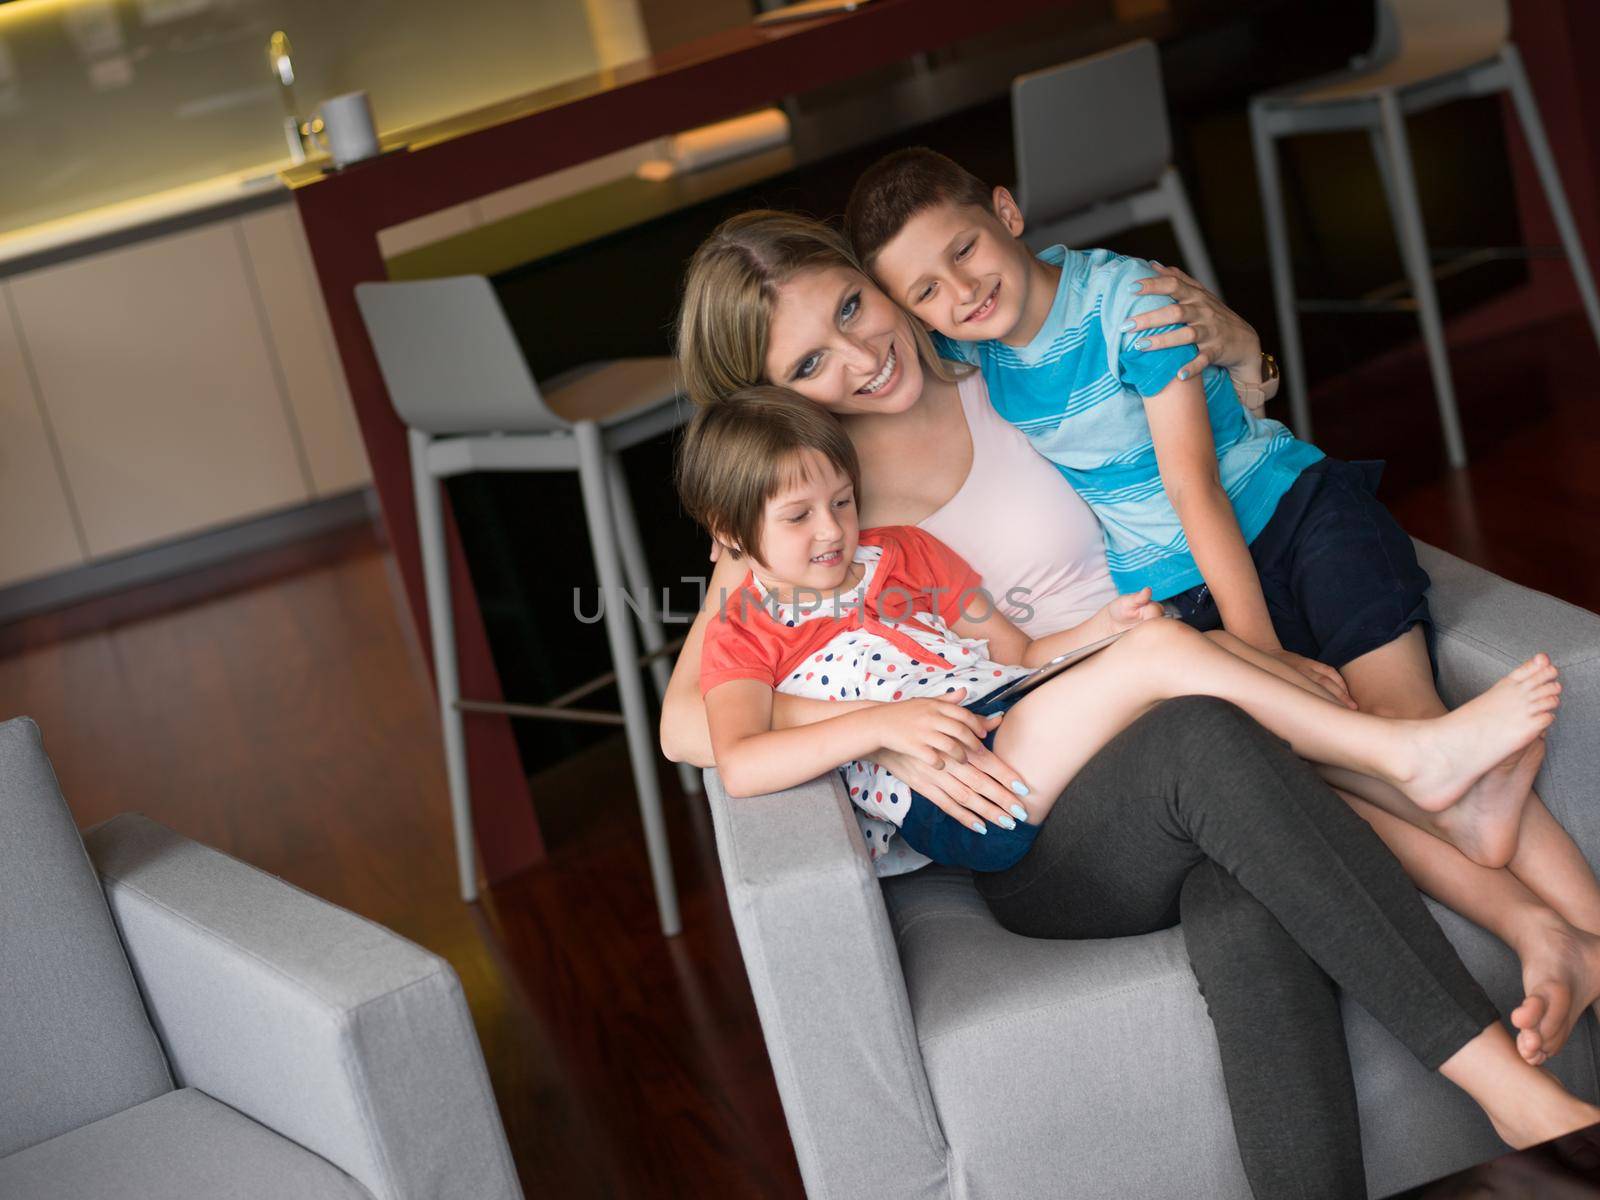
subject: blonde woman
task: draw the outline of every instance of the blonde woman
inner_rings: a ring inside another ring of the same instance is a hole
[[[1364,823],[1305,765],[1236,708],[1191,697],[1159,707],[1103,749],[1077,776],[1040,830],[1035,850],[1013,869],[978,878],[978,888],[1004,927],[1032,937],[1099,938],[1147,933],[1179,922],[1216,1029],[1241,1158],[1255,1194],[1363,1195],[1365,1188],[1353,1086],[1333,989],[1341,986],[1391,1028],[1419,1059],[1469,1091],[1511,1145],[1526,1145],[1600,1118],[1524,1060],[1372,826],[1389,838],[1431,890],[1508,940],[1534,976],[1548,976],[1587,1004],[1589,962],[1600,978],[1600,943],[1543,906],[1507,872],[1476,867],[1448,844],[1367,804]],[[937,361],[921,328],[869,281],[837,232],[800,216],[757,211],[729,220],[702,245],[690,266],[679,328],[679,357],[690,398],[709,405],[748,385],[773,382],[796,391],[842,417],[861,464],[863,525],[916,525],[949,544],[989,581],[1003,614],[1034,635],[1072,626],[1113,598],[1098,524],[1059,474],[989,408],[981,379]],[[1000,821],[1022,779],[973,738],[963,759],[935,768],[887,751],[877,761],[958,820]],[[1166,338],[1194,340],[1203,356],[1259,385],[1260,346],[1252,330],[1178,271],[1145,283],[1179,307],[1144,314],[1151,327],[1186,322]],[[696,680],[707,614],[741,581],[744,565],[720,561],[673,677],[661,726],[668,757],[710,766],[709,732]],[[828,716],[827,702],[775,696],[773,724],[797,726]],[[1290,1014],[1262,1001],[1263,995],[1307,993]],[[1286,1131],[1285,1114],[1315,1114]]]

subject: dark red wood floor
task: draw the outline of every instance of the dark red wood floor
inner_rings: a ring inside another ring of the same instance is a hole
[[[363,529],[0,629],[0,717],[26,713],[38,719],[75,816],[83,826],[135,809],[394,928],[448,958],[462,975],[523,1181],[530,1196],[800,1196],[800,1183],[721,888],[709,822],[662,771],[687,928],[670,943],[659,936],[621,742],[603,744],[534,781],[552,850],[549,861],[467,908],[456,899],[442,759],[426,675],[402,620],[392,564],[373,530]],[[1413,533],[1518,581],[1600,609],[1600,356],[1581,321],[1567,320],[1454,354],[1473,466],[1459,475],[1444,470],[1427,371],[1415,355],[1321,389],[1315,402],[1319,444],[1342,457],[1388,459],[1384,496]]]

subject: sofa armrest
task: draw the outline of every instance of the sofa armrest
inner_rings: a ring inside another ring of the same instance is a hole
[[[358,1180],[379,1200],[510,1200],[522,1196],[459,980],[447,962],[388,931],[138,815],[126,814],[93,828],[84,838],[141,990],[179,1085],[197,1088],[327,1159]]]
[[[747,798],[729,798],[713,769],[704,775],[729,902],[797,1157],[810,1197],[947,1195],[947,1147],[929,1093],[898,953],[880,888],[837,772],[781,793]]]
[[[1561,709],[1548,739],[1548,753],[1535,789],[1585,854],[1592,867],[1600,871],[1600,616],[1552,597],[1512,583],[1423,543],[1417,543],[1418,557],[1432,578],[1430,602],[1435,620],[1441,693],[1449,704],[1457,704],[1486,688],[1512,667],[1543,650],[1561,670],[1563,689]]]

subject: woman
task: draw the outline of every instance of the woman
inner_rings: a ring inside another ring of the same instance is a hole
[[[1235,708],[1193,698],[1163,706],[1116,739],[1080,773],[1042,828],[1033,852],[1014,869],[981,879],[979,888],[1004,926],[1033,937],[1100,938],[1149,932],[1178,922],[1217,1030],[1229,1100],[1246,1173],[1257,1196],[1275,1196],[1320,1178],[1328,1196],[1362,1195],[1364,1182],[1354,1096],[1333,981],[1359,999],[1422,1060],[1473,1094],[1509,1143],[1527,1144],[1600,1118],[1522,1060],[1481,993],[1378,838],[1304,765]],[[989,408],[977,377],[956,381],[933,356],[921,331],[862,274],[841,238],[823,225],[786,214],[752,213],[727,222],[697,251],[686,289],[678,346],[690,397],[703,404],[760,381],[788,386],[841,416],[861,458],[864,525],[918,524],[948,543],[991,581],[1009,618],[1040,633],[1071,624],[1111,598],[1098,525],[1059,475]],[[1017,775],[993,755],[976,748],[938,771],[891,753],[878,760],[952,815],[998,819]],[[680,657],[663,715],[662,741],[668,757],[709,764],[709,744],[696,679],[706,614],[703,610]],[[1259,346],[1248,326],[1217,308],[1219,336],[1205,340],[1204,351],[1235,371],[1259,364]],[[800,725],[827,716],[827,703],[779,696],[774,721]],[[743,566],[719,562],[707,598],[708,612],[743,576]],[[1188,280],[1174,272],[1149,285],[1190,301]],[[1285,1114],[1316,1114],[1285,1130]],[[1192,326],[1168,337],[1202,337]]]

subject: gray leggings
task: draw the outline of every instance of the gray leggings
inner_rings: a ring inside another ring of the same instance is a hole
[[[1435,1068],[1498,1019],[1497,1011],[1460,961],[1403,871],[1375,833],[1281,742],[1231,703],[1188,696],[1162,704],[1117,737],[1081,771],[1055,805],[1027,857],[1003,872],[975,875],[977,886],[999,921],[1012,932],[1039,938],[1097,939],[1137,935],[1181,924],[1186,947],[1216,1031],[1233,1126],[1247,1177],[1258,1200],[1282,1197],[1361,1197],[1365,1188],[1354,1087],[1335,988],[1357,1000],[1427,1067]]]

